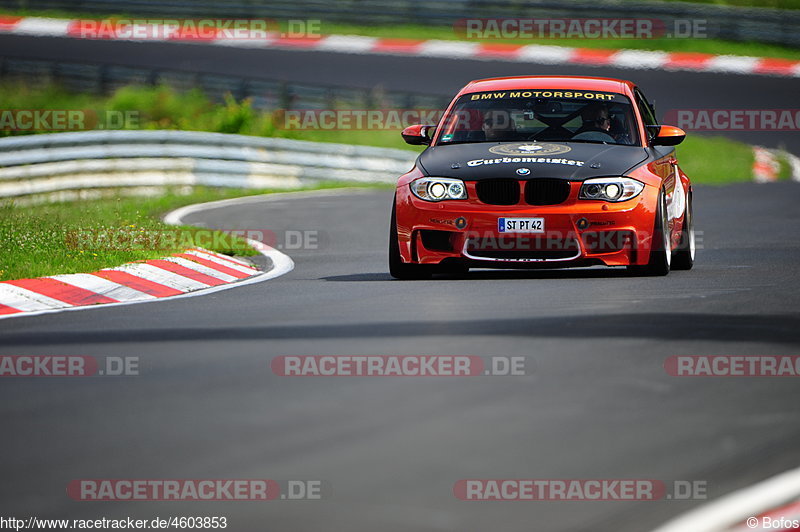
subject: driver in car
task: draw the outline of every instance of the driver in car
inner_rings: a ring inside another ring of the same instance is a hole
[[[610,136],[615,142],[625,144],[629,143],[629,137],[624,127],[619,124],[615,124],[610,114],[608,106],[604,103],[598,102],[593,102],[585,106],[581,111],[582,124],[573,137],[574,138],[582,133],[593,132]],[[601,140],[598,136],[597,140]]]
[[[581,116],[583,124],[575,134],[590,131],[599,131],[607,133],[611,136],[611,120],[608,108],[605,104],[597,102],[593,102],[582,109]]]

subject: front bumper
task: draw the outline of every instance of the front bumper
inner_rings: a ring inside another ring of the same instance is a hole
[[[646,186],[640,195],[626,202],[614,203],[576,199],[581,184],[573,181],[568,199],[559,205],[535,206],[524,204],[501,206],[480,203],[473,192],[468,200],[452,200],[434,203],[424,201],[411,194],[407,186],[398,187],[396,201],[398,240],[403,262],[432,265],[457,260],[478,267],[525,268],[581,266],[599,264],[618,266],[647,264],[658,196],[658,188]],[[532,217],[544,219],[544,232],[527,234],[501,233],[497,225],[500,217]]]

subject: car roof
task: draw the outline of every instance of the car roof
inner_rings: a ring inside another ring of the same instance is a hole
[[[611,78],[566,76],[519,76],[517,77],[501,77],[476,80],[471,82],[461,90],[459,94],[465,94],[488,91],[499,90],[532,89],[561,89],[586,90],[632,94],[635,85],[630,81]]]

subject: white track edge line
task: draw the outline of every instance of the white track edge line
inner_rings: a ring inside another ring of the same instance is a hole
[[[171,225],[182,225],[184,217],[195,212],[226,207],[230,205],[240,205],[252,203],[279,201],[285,199],[301,199],[319,196],[336,196],[348,194],[368,193],[376,189],[357,187],[344,187],[340,188],[305,191],[262,194],[246,196],[238,198],[233,198],[186,206],[177,209],[165,215],[163,219],[164,222]]]
[[[656,529],[652,532],[723,532],[724,528],[740,523],[749,517],[754,517],[779,505],[787,503],[800,496],[800,468],[796,468],[762,481],[753,485],[731,493],[679,516]]]

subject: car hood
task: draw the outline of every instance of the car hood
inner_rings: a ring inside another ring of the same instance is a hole
[[[595,176],[622,175],[645,162],[650,157],[643,147],[586,143],[556,143],[531,141],[494,143],[489,142],[435,146],[427,148],[419,157],[416,164],[428,176],[452,177],[472,181],[493,178],[525,178],[546,177],[580,181]]]

